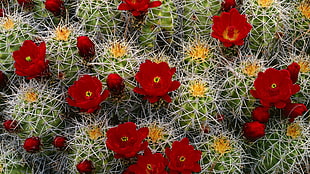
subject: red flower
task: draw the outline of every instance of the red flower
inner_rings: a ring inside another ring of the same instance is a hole
[[[146,99],[151,103],[157,102],[160,98],[162,98],[167,102],[171,102],[171,98],[168,94],[168,92],[176,90],[180,85],[180,82],[176,81],[172,81],[172,77],[176,70],[176,68],[170,68],[166,62],[156,63],[149,60],[146,60],[146,62],[141,64],[139,72],[135,75],[136,80],[140,83],[141,87],[142,88],[136,87],[135,87],[133,91],[139,94],[144,95],[145,95],[144,99]]]
[[[38,137],[29,137],[31,138],[27,138],[25,141],[23,146],[26,151],[32,153],[34,153],[40,151],[40,146],[42,145],[40,141],[40,138]]]
[[[117,74],[109,74],[106,81],[107,83],[108,88],[112,95],[120,95],[123,91],[124,87],[125,89],[124,79]]]
[[[193,146],[189,145],[189,141],[188,138],[184,138],[180,141],[177,141],[173,142],[171,150],[170,148],[166,148],[165,152],[169,162],[168,166],[171,174],[185,173],[200,172],[201,168],[198,162],[201,158],[201,151],[196,150],[195,151]]]
[[[5,129],[6,130],[11,133],[14,132],[16,132],[18,128],[18,121],[14,120],[7,120],[3,122],[3,125]]]
[[[54,16],[59,16],[63,14],[65,10],[64,6],[64,2],[61,0],[46,0],[45,5],[45,7],[46,9],[54,14]]]
[[[114,156],[116,158],[127,158],[134,157],[137,153],[138,152],[146,149],[148,144],[146,141],[142,142],[147,136],[149,131],[147,127],[141,128],[137,131],[135,123],[130,122],[126,122],[128,123],[121,124],[116,127],[112,128],[107,131],[107,137],[106,144],[107,148],[108,148],[116,153]]]
[[[17,0],[18,3],[22,6],[26,8],[31,8],[35,5],[34,4],[33,0]]]
[[[166,167],[168,163],[167,159],[166,159],[159,153],[152,154],[151,150],[150,149],[146,149],[143,156],[139,155],[138,158],[137,164],[131,165],[125,172],[125,173],[132,174],[167,174],[167,172],[165,170]]]
[[[7,84],[8,79],[6,75],[1,71],[0,72],[0,86],[1,88],[5,88]]]
[[[298,65],[296,62],[294,62],[288,66],[287,69],[290,73],[290,77],[292,81],[293,85],[294,84],[296,83],[298,79],[298,76],[300,69],[299,63]]]
[[[92,161],[88,160],[84,160],[82,161],[76,165],[76,167],[79,172],[79,173],[84,174],[91,174],[95,169],[94,165],[93,165]]]
[[[270,107],[273,105],[278,108],[284,108],[287,103],[290,102],[290,97],[298,92],[300,89],[299,85],[295,84],[292,84],[292,81],[291,81],[289,72],[286,70],[277,70],[272,68],[268,68],[265,72],[262,72],[258,73],[258,76],[254,82],[254,84],[255,90],[251,90],[250,92],[255,98],[260,99],[260,103],[265,107]]]
[[[67,138],[60,136],[56,136],[53,141],[52,143],[54,146],[55,147],[59,150],[64,150],[67,145],[66,142],[67,142]]]
[[[81,112],[93,113],[96,110],[100,108],[100,103],[105,100],[108,96],[110,91],[106,90],[105,89],[102,93],[102,85],[101,81],[96,78],[98,77],[92,77],[88,75],[84,75],[77,81],[75,81],[73,85],[69,87],[68,91],[69,97],[67,97],[67,101],[70,106],[79,107],[81,110]]]
[[[303,113],[307,111],[308,110],[306,106],[304,104],[294,103],[288,103],[283,109],[283,116],[291,118],[288,120],[291,122],[293,122],[296,117],[303,115]]]
[[[261,107],[257,107],[253,110],[252,115],[253,120],[258,121],[264,123],[268,122],[268,120],[270,116],[269,112],[269,108],[267,107],[259,106]]]
[[[95,44],[88,38],[90,37],[84,36],[79,36],[77,39],[77,46],[79,50],[79,55],[85,59],[90,59],[94,57],[95,55]]]
[[[264,136],[265,135],[265,131],[266,125],[261,123],[257,121],[252,121],[254,122],[245,123],[243,127],[244,136],[248,139],[252,141],[254,141],[259,138]]]
[[[211,35],[213,37],[218,39],[223,43],[225,47],[229,47],[233,45],[233,44],[237,45],[241,45],[245,44],[243,39],[245,38],[252,28],[252,26],[248,23],[245,15],[241,15],[238,11],[237,9],[233,8],[228,12],[222,12],[220,16],[213,16],[213,23],[214,23],[212,27],[213,31]]]
[[[149,8],[152,8],[160,6],[162,4],[161,1],[156,1],[150,2],[150,0],[122,0],[123,2],[118,6],[118,10],[127,10],[131,12],[133,16],[138,16],[143,15],[147,12]]]
[[[16,70],[15,71],[17,75],[21,76],[25,76],[29,77],[26,79],[30,79],[44,75],[44,73],[48,68],[48,62],[45,58],[46,50],[46,46],[45,42],[41,42],[39,46],[36,45],[33,41],[29,40],[25,40],[23,44],[20,48],[19,50],[13,52],[13,57],[15,61],[14,65]]]
[[[235,0],[224,0],[221,5],[223,10],[225,11],[229,11],[230,9],[235,7],[236,5],[236,4]]]

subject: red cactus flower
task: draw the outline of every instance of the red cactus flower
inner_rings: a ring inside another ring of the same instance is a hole
[[[137,87],[135,87],[133,91],[139,94],[144,95],[145,95],[144,99],[146,99],[151,103],[157,102],[160,98],[164,99],[167,103],[171,102],[171,98],[167,93],[175,90],[180,86],[180,82],[176,81],[172,81],[172,77],[176,70],[176,68],[170,68],[166,62],[156,63],[149,60],[146,60],[146,62],[141,64],[140,67],[139,71],[135,76],[136,80],[140,83],[141,88]]]
[[[265,135],[265,131],[266,125],[261,123],[257,121],[252,121],[254,122],[245,123],[243,127],[244,136],[248,139],[252,141],[254,141],[258,139],[259,138],[263,137]]]
[[[264,123],[268,122],[270,116],[269,112],[269,108],[267,107],[259,106],[261,107],[257,107],[253,110],[252,115],[253,120],[258,121],[262,123]]]
[[[76,167],[79,173],[84,174],[91,174],[95,169],[94,165],[93,165],[92,161],[88,160],[84,160],[80,162],[76,165]]]
[[[98,109],[100,108],[100,103],[106,99],[109,95],[109,91],[107,90],[102,91],[102,85],[101,81],[96,78],[98,77],[93,77],[88,75],[84,75],[77,81],[75,81],[73,85],[69,87],[68,91],[69,97],[67,97],[67,101],[70,106],[79,107],[82,113],[83,112],[92,113]]]
[[[54,16],[61,16],[64,12],[65,11],[64,2],[61,0],[46,0],[45,4],[45,8],[49,11],[52,12]]]
[[[152,8],[160,6],[162,4],[161,1],[156,1],[150,2],[150,0],[122,0],[123,2],[118,6],[118,10],[127,10],[131,12],[133,16],[138,16],[143,15],[147,12],[149,8]]]
[[[7,120],[3,122],[3,125],[6,131],[11,132],[9,133],[16,132],[18,129],[18,121],[14,120]]]
[[[139,155],[138,158],[138,160],[136,164],[129,166],[129,168],[123,173],[126,174],[152,174],[150,173],[157,174],[167,174],[167,171],[166,173],[165,169],[168,163],[167,159],[162,156],[162,154],[158,153],[152,154],[151,150],[150,149],[146,149],[144,152],[143,156]]]
[[[8,78],[7,77],[1,70],[0,72],[0,86],[1,88],[5,88],[7,85]]]
[[[137,130],[136,131],[136,127],[135,123],[130,122],[126,122],[128,123],[121,124],[116,127],[112,128],[107,131],[107,137],[106,144],[107,148],[117,153],[113,156],[116,158],[130,158],[136,156],[137,152],[141,151],[146,149],[148,144],[145,140],[143,143],[143,141],[147,136],[149,131],[147,127],[141,128]]]
[[[62,136],[56,136],[53,141],[52,143],[56,149],[57,148],[59,150],[64,150],[67,145],[67,138],[66,138]]]
[[[307,108],[304,104],[294,103],[288,103],[283,109],[283,113],[281,114],[285,117],[289,117],[290,118],[289,121],[292,122],[293,122],[296,117],[303,115],[303,113],[307,111],[308,110]]]
[[[188,138],[183,138],[181,141],[177,141],[173,142],[171,150],[170,148],[166,148],[165,152],[167,157],[169,161],[168,168],[170,169],[170,173],[185,173],[200,172],[201,168],[198,162],[201,158],[202,153],[200,152],[202,151],[194,150],[194,146],[190,145],[189,146],[189,142]]]
[[[95,44],[88,38],[90,37],[84,36],[81,36],[77,37],[77,46],[79,51],[79,55],[85,59],[86,60],[88,60],[94,57],[95,55]]]
[[[24,142],[24,145],[23,146],[26,151],[31,153],[35,153],[40,151],[40,148],[42,145],[40,141],[40,138],[38,137],[29,137],[31,138],[27,138]]]
[[[246,16],[239,13],[237,9],[233,8],[228,12],[222,12],[220,16],[213,16],[213,23],[214,23],[212,27],[213,31],[211,34],[211,36],[218,39],[223,43],[225,47],[229,47],[233,45],[241,45],[245,44],[243,39],[245,38],[252,28],[252,26],[248,23],[247,22]]]
[[[34,5],[34,1],[32,0],[17,0],[17,1],[19,4],[20,5],[26,8],[32,8]]]
[[[107,83],[108,88],[112,95],[120,95],[123,91],[125,87],[124,80],[123,78],[118,75],[119,74],[113,73],[115,74],[109,74],[106,81]]]
[[[224,0],[221,5],[223,10],[224,11],[228,11],[236,6],[236,4],[235,0]]]
[[[13,52],[13,57],[15,61],[14,65],[15,69],[15,73],[20,76],[27,76],[27,79],[31,79],[37,77],[43,76],[46,71],[48,68],[48,62],[45,58],[46,50],[46,46],[45,42],[41,42],[39,46],[36,45],[33,41],[29,40],[25,40],[23,44],[20,48],[19,50]]]
[[[295,62],[294,62],[288,66],[287,69],[290,73],[290,77],[291,79],[293,84],[294,84],[296,83],[298,79],[298,75],[300,70],[300,65]]]
[[[290,97],[298,92],[300,89],[299,85],[295,84],[293,84],[290,78],[290,76],[289,71],[285,70],[277,70],[272,68],[268,68],[265,72],[262,72],[258,73],[258,76],[254,82],[254,84],[255,90],[251,90],[250,92],[255,98],[260,99],[260,103],[265,107],[270,107],[274,105],[275,107],[280,108],[284,108],[286,104],[290,102]]]

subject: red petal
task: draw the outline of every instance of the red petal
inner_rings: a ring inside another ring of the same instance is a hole
[[[171,85],[168,90],[168,92],[173,91],[177,89],[178,89],[181,84],[179,81],[173,81],[171,84]]]
[[[161,97],[168,103],[170,103],[172,101],[170,96],[167,94]]]
[[[152,8],[157,7],[161,5],[162,4],[161,1],[154,1],[148,4],[150,5],[147,7]]]
[[[121,3],[118,7],[118,10],[132,10],[131,6],[129,6],[125,3]]]

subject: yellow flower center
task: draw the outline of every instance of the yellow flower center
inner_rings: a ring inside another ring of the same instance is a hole
[[[181,156],[179,159],[180,162],[183,162],[187,159],[183,156]]]
[[[118,42],[115,43],[111,45],[113,46],[110,47],[110,51],[112,55],[114,58],[118,58],[122,57],[126,55],[128,50],[126,45]]]
[[[15,24],[14,25],[14,21],[12,19],[8,18],[6,18],[3,24],[3,28],[7,30],[13,29]]]
[[[271,86],[272,89],[273,87],[273,89],[277,87],[277,86],[274,82]]]
[[[230,152],[231,149],[230,142],[229,140],[226,140],[226,138],[216,138],[214,141],[213,146],[215,151],[220,154],[222,155],[226,153]]]
[[[156,83],[159,83],[160,79],[161,78],[157,76],[158,77],[156,77],[152,80]]]
[[[300,72],[305,73],[310,71],[310,62],[303,61],[299,61],[298,63],[300,66]]]
[[[26,92],[24,96],[25,101],[30,102],[28,103],[36,102],[38,98],[38,94],[37,94],[34,92]]]
[[[93,128],[88,131],[89,138],[93,140],[97,140],[99,138],[103,136],[103,134],[101,130],[101,128]]]
[[[294,123],[287,127],[287,130],[286,135],[292,137],[294,139],[300,136],[302,131],[302,128],[296,123]]]
[[[90,91],[86,91],[85,95],[88,97],[92,96],[92,92]]]
[[[121,141],[125,142],[128,141],[128,137],[123,137],[122,136]]]
[[[223,38],[230,41],[234,41],[238,38],[239,34],[239,30],[238,30],[233,26],[229,26],[224,30],[223,34]]]
[[[252,64],[246,65],[243,70],[243,72],[249,76],[256,76],[259,71],[261,67],[256,63],[254,63]]]
[[[164,129],[159,127],[155,124],[149,127],[149,132],[148,136],[151,140],[153,142],[157,142],[162,139],[163,139],[164,134],[163,130]]]
[[[31,57],[29,56],[24,59],[29,62],[31,61]]]
[[[200,81],[194,81],[193,83],[192,81],[189,87],[189,92],[190,92],[192,96],[197,97],[204,97],[207,90],[207,88],[206,88],[204,83]]]
[[[198,42],[198,43],[193,45],[192,47],[191,45],[187,51],[187,55],[194,60],[205,60],[209,58],[210,56],[210,50],[208,45],[203,43]]]
[[[151,164],[147,164],[147,166],[146,166],[148,170],[152,170],[152,168]]]
[[[267,7],[271,6],[271,4],[275,1],[273,0],[259,0],[257,1],[259,5],[263,7]]]
[[[55,39],[58,40],[67,41],[71,33],[71,30],[69,28],[62,26],[58,26],[55,31],[55,35],[56,35]]]
[[[310,2],[308,1],[304,1],[306,2],[302,2],[299,6],[298,8],[303,15],[307,18],[310,19]]]

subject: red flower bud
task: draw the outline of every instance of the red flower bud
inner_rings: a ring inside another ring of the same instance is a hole
[[[300,65],[295,62],[294,62],[288,66],[287,69],[289,71],[291,80],[292,80],[293,84],[297,82],[298,78],[298,76],[300,69]]]
[[[11,133],[17,131],[18,127],[18,121],[14,120],[7,120],[5,121],[4,121],[3,125],[6,130]]]
[[[60,16],[64,13],[65,9],[64,6],[64,2],[61,0],[46,0],[45,5],[45,7],[46,9],[54,14],[54,16]]]
[[[222,10],[224,11],[228,11],[236,6],[236,4],[235,0],[224,0],[221,5],[222,6]]]
[[[265,135],[265,131],[266,125],[258,122],[259,121],[255,121],[253,122],[245,123],[243,127],[244,136],[248,139],[252,141],[254,141],[259,138],[264,136]]]
[[[4,17],[5,16],[5,12],[3,8],[2,10],[0,7],[0,17]]]
[[[284,109],[283,107],[283,116],[291,118],[288,120],[291,122],[293,122],[296,117],[303,115],[303,113],[307,111],[308,110],[306,106],[304,104],[294,103],[288,103],[285,107]]]
[[[217,114],[216,119],[217,121],[222,122],[224,119],[224,115],[222,114]]]
[[[40,146],[42,145],[40,141],[40,138],[38,137],[29,137],[31,138],[27,138],[25,141],[23,146],[26,151],[31,153],[35,153],[39,151],[40,151]]]
[[[90,37],[84,36],[79,36],[77,39],[77,46],[79,50],[79,55],[85,59],[90,59],[95,56],[95,44],[88,38]]]
[[[107,83],[108,88],[110,91],[112,95],[118,95],[122,93],[125,86],[124,81],[124,79],[117,74],[115,73],[113,74],[109,74],[106,81]]]
[[[0,88],[2,88],[6,87],[6,86],[8,79],[6,75],[1,71],[0,72]]]
[[[33,0],[17,0],[20,5],[26,8],[31,8],[35,5],[34,4]]]
[[[85,160],[81,161],[78,165],[77,163],[76,167],[80,174],[81,173],[86,174],[90,174],[94,171],[95,167],[93,166],[92,161],[88,160]]]
[[[60,136],[56,136],[53,141],[52,143],[54,146],[55,147],[59,150],[64,150],[67,145],[66,142],[67,142],[67,138]]]
[[[268,122],[268,120],[270,116],[269,112],[269,108],[267,107],[259,106],[261,107],[257,107],[253,110],[252,115],[253,120],[258,121],[264,123]]]

